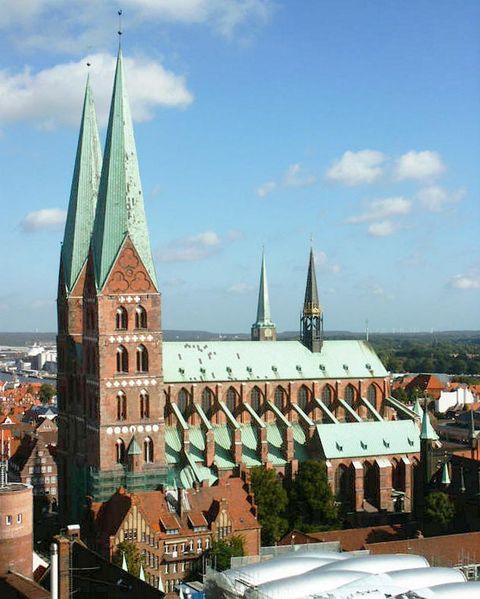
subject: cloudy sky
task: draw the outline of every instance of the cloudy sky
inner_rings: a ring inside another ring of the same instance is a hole
[[[297,330],[311,237],[317,254],[318,279],[327,329],[362,330],[368,318],[371,330],[478,329],[480,294],[479,224],[480,220],[480,3],[476,0],[457,2],[372,0],[123,0],[123,44],[150,235],[163,297],[163,328],[247,331],[254,320],[262,243],[266,249],[273,319],[280,330]],[[113,77],[118,1],[25,0],[3,4],[0,14],[0,130],[2,267],[0,281],[0,330],[56,330],[55,303],[60,243],[74,160],[87,62],[103,137]]]

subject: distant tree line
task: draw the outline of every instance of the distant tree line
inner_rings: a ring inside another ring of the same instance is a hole
[[[457,339],[451,338],[441,341],[421,338],[417,339],[389,336],[374,336],[371,340],[372,345],[387,369],[392,372],[403,372],[444,373],[456,375],[480,375],[480,339],[474,338],[466,340],[462,338]]]

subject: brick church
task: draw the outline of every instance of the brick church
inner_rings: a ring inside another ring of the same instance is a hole
[[[331,487],[350,512],[412,510],[412,491],[420,453],[418,415],[391,397],[388,373],[367,341],[323,340],[323,313],[319,302],[313,250],[309,258],[299,341],[278,341],[270,312],[265,256],[262,260],[257,318],[251,329],[251,341],[167,342],[162,340],[161,297],[151,251],[121,52],[118,56],[105,147],[102,155],[91,90],[87,84],[60,264],[58,298],[59,501],[64,518],[71,522],[80,518],[88,495],[95,502],[107,501],[120,487],[133,494],[170,486],[187,489],[214,485],[246,468],[263,464],[275,469],[283,477],[294,477],[300,461],[314,457],[326,461]]]

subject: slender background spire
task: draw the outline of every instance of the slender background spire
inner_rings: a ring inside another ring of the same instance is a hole
[[[93,228],[101,168],[102,156],[94,104],[88,77],[87,80],[76,156],[61,256],[65,283],[68,293],[72,290],[85,263],[87,258]]]
[[[262,260],[260,281],[256,325],[272,325],[270,310],[269,295],[267,278],[266,265],[265,252],[263,249],[262,256]]]
[[[113,92],[106,138],[105,149],[92,242],[97,286],[100,290],[104,285],[116,258],[126,238],[130,238],[155,286],[157,286],[154,266],[145,216],[143,198],[132,123],[128,98],[125,85],[122,52],[120,47],[118,54]]]
[[[316,277],[313,247],[311,247],[310,252],[309,263],[305,295],[304,304],[304,313],[315,314],[320,312],[320,307]]]

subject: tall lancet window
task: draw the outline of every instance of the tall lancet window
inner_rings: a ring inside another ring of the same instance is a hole
[[[308,402],[309,402],[309,391],[305,385],[304,386],[303,384],[298,393],[298,406],[304,411],[306,411]]]
[[[127,330],[128,328],[128,314],[126,309],[122,306],[117,309],[116,314],[116,329],[121,330]]]
[[[354,387],[350,384],[348,384],[345,390],[344,399],[347,404],[351,407],[352,407],[355,401],[356,392]]]
[[[127,418],[127,399],[125,394],[123,391],[119,391],[117,395],[117,420],[126,420]]]
[[[367,398],[370,403],[374,406],[375,406],[377,393],[375,384],[372,383],[368,388],[367,394]]]
[[[213,402],[213,393],[208,387],[203,390],[201,398],[201,405],[202,409],[207,416],[208,417],[210,412],[211,406]]]
[[[143,389],[140,393],[140,416],[142,419],[151,417],[150,416],[150,404],[149,395],[147,391]]]
[[[180,411],[184,416],[186,415],[189,402],[189,395],[185,388],[183,388],[179,391],[178,395],[178,399],[177,404]]]
[[[283,387],[279,386],[277,386],[274,393],[274,403],[275,405],[279,410],[283,410],[285,401],[285,391]]]
[[[136,366],[138,372],[148,372],[149,367],[148,352],[144,345],[140,345],[137,349],[136,354]]]
[[[332,389],[330,385],[327,384],[323,387],[321,397],[323,403],[328,407],[330,407],[332,403],[333,398],[333,394]]]
[[[122,373],[127,373],[129,368],[128,361],[128,352],[124,346],[118,346],[116,354],[116,368],[117,372]]]
[[[144,441],[144,462],[147,463],[153,463],[154,459],[154,448],[152,439],[148,436]]]
[[[147,313],[145,309],[141,306],[136,307],[135,316],[135,327],[138,329],[146,329],[147,327]]]
[[[125,460],[126,454],[124,441],[121,439],[117,439],[116,444],[116,462],[122,464],[126,461]]]
[[[232,414],[234,414],[236,405],[237,395],[235,389],[231,386],[227,391],[227,407]]]
[[[252,390],[250,394],[251,404],[251,406],[256,413],[258,414],[261,406],[261,403],[262,397],[260,389],[256,386],[252,389]]]

